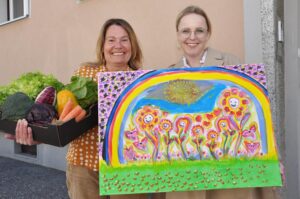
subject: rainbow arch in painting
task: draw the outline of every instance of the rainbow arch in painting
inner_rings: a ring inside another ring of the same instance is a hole
[[[104,158],[109,165],[114,166],[118,166],[124,162],[124,158],[122,152],[123,147],[122,140],[124,136],[124,121],[126,121],[134,109],[136,104],[142,99],[144,92],[160,84],[175,80],[186,80],[197,81],[216,82],[220,85],[228,85],[241,88],[249,94],[254,102],[259,116],[260,129],[262,141],[262,147],[267,157],[277,158],[271,115],[270,104],[267,90],[258,82],[254,79],[242,73],[218,67],[207,67],[203,68],[166,69],[146,72],[134,81],[121,92],[112,109],[107,122],[105,132],[104,149]]]

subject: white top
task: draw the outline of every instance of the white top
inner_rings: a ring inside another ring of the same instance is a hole
[[[207,48],[204,52],[202,57],[199,63],[200,63],[200,66],[204,64],[206,59],[207,52]],[[190,67],[192,66],[188,65],[187,60],[184,56],[183,59],[183,67],[188,68],[192,68]]]

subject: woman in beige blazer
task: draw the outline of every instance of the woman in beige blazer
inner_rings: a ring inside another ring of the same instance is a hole
[[[177,68],[184,67],[193,67],[217,65],[227,65],[240,64],[240,60],[236,57],[232,55],[207,47],[207,43],[212,33],[212,29],[210,21],[208,17],[204,11],[200,8],[195,6],[189,6],[182,11],[178,16],[176,22],[176,26],[177,36],[178,42],[183,52],[183,58],[176,64],[172,66]]]
[[[238,58],[232,55],[207,47],[207,43],[212,33],[210,20],[206,14],[201,8],[194,6],[189,6],[179,13],[176,22],[177,38],[183,53],[182,59],[177,64],[170,66],[174,68],[190,67],[212,66],[241,64]],[[176,198],[185,199],[272,199],[277,198],[275,191],[271,188],[244,188],[242,189],[231,189],[217,190],[203,191],[181,192],[171,192],[166,194],[166,199],[178,199]]]

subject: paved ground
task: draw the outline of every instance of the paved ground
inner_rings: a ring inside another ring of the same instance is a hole
[[[65,172],[33,164],[26,163],[21,161],[3,157],[0,156],[0,199],[69,199],[65,182]]]

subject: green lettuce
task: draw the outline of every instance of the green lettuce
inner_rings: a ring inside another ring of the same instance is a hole
[[[39,72],[30,72],[22,75],[17,79],[13,81],[9,84],[5,86],[0,86],[0,105],[3,104],[4,100],[9,96],[17,92],[23,92],[33,100],[37,97],[37,96],[45,87],[50,86],[54,87],[58,93],[64,86],[64,84],[59,81],[52,75],[46,75]]]
[[[97,102],[98,98],[97,87],[97,83],[90,78],[74,76],[71,78],[71,82],[65,86],[65,89],[69,90],[75,95],[80,106],[85,109],[89,107],[91,105]]]

